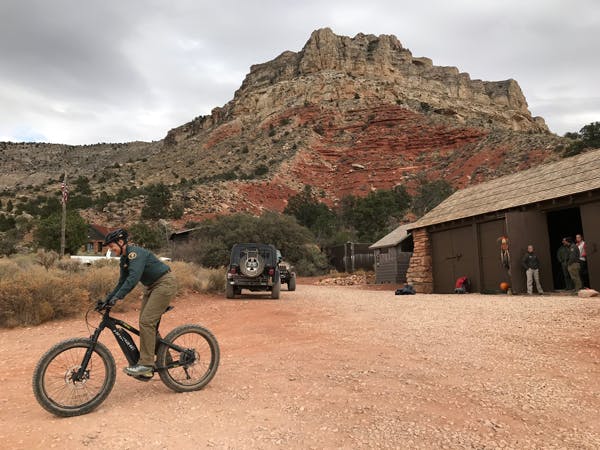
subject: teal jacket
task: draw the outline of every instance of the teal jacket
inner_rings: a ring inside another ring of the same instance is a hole
[[[139,282],[146,286],[150,286],[171,269],[156,257],[153,253],[141,247],[131,245],[127,245],[124,253],[120,259],[120,275],[118,283],[114,290],[107,296],[107,299],[115,298],[120,299],[124,298]]]

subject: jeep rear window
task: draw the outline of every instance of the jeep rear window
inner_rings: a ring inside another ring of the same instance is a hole
[[[268,247],[256,246],[241,246],[237,247],[234,247],[231,257],[231,264],[238,264],[241,257],[245,256],[248,251],[253,251],[258,250],[259,254],[267,264],[273,264],[273,250]]]

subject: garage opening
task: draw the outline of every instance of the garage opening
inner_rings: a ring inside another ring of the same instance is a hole
[[[565,283],[562,272],[561,266],[556,257],[557,251],[561,245],[562,238],[568,236],[574,239],[576,234],[582,233],[582,222],[579,208],[576,207],[557,211],[547,212],[547,219],[548,231],[552,260],[553,284],[555,289],[565,289]]]

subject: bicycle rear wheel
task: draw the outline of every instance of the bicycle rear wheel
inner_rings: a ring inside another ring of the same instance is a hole
[[[157,356],[159,376],[165,385],[176,392],[187,392],[201,389],[209,383],[216,373],[219,364],[220,352],[217,340],[209,330],[198,325],[189,324],[181,326],[174,329],[166,336],[165,340],[185,349],[182,353],[164,344],[160,345]]]
[[[97,342],[81,381],[76,376],[81,366],[85,353],[92,344],[91,340],[84,338],[75,338],[58,343],[44,354],[38,363],[34,371],[32,383],[35,396],[40,405],[48,411],[58,416],[67,417],[85,414],[91,411],[104,401],[114,386],[116,375],[116,367],[114,359],[106,346]]]

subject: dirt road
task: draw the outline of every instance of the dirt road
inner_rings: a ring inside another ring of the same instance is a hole
[[[394,296],[390,290],[370,290],[359,287],[299,285],[296,292],[283,292],[280,301],[254,295],[235,300],[196,295],[175,301],[176,309],[164,316],[163,331],[193,320],[213,330],[221,345],[221,364],[215,379],[202,391],[185,394],[171,392],[157,379],[145,384],[126,377],[119,368],[127,365],[111,335],[103,336],[119,365],[116,385],[107,400],[92,414],[66,419],[55,418],[37,405],[31,390],[31,372],[40,355],[54,343],[68,337],[89,335],[82,318],[25,329],[0,330],[0,447],[10,449],[56,448],[65,449],[171,449],[206,448],[231,449],[435,448],[600,449],[600,300],[571,297],[465,296]],[[135,311],[124,314],[137,324]]]

